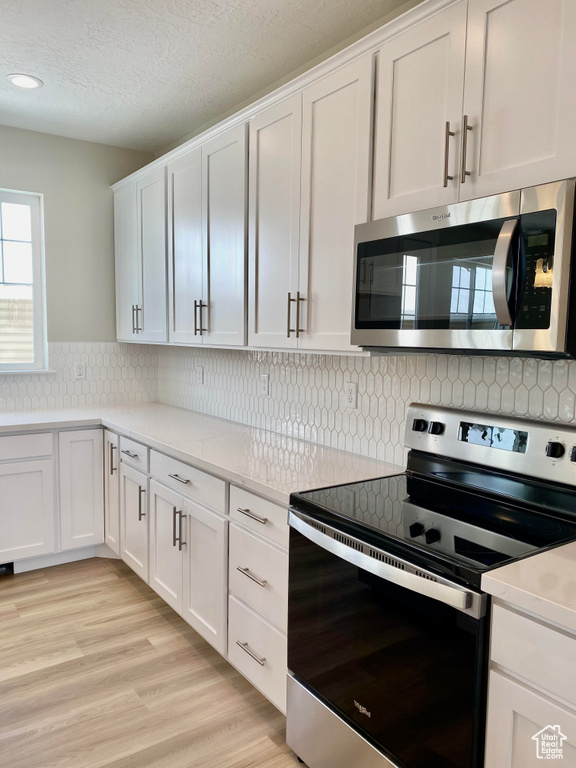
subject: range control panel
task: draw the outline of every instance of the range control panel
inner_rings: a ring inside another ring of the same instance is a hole
[[[423,405],[413,403],[409,406],[406,425],[405,446],[409,448],[537,478],[576,486],[576,428],[558,424],[512,418],[506,416]]]

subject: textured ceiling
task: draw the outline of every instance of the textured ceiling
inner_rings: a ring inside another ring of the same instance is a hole
[[[406,0],[0,0],[0,124],[154,152],[236,106],[404,4]],[[41,78],[46,85],[38,91],[18,91],[5,78],[6,73],[25,72]]]

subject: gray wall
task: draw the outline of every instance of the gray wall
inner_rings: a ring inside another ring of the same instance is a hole
[[[113,241],[113,197],[109,186],[152,160],[153,156],[147,153],[0,126],[0,187],[44,194],[46,276],[48,340],[54,342],[87,341],[111,341],[116,339],[115,326],[114,260]]]

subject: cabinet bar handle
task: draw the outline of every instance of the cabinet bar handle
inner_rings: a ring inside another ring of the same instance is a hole
[[[199,311],[199,317],[200,321],[199,326],[199,335],[203,335],[208,329],[203,327],[203,308],[208,308],[208,304],[203,303],[201,299],[198,303]]]
[[[448,181],[452,181],[455,177],[448,175],[449,167],[449,153],[450,137],[455,136],[455,132],[450,130],[450,122],[447,120],[445,130],[445,140],[444,163],[444,178],[443,185],[445,189],[448,185]]]
[[[267,580],[260,580],[250,572],[249,568],[237,566],[237,570],[260,586],[264,588],[268,584]]]
[[[130,451],[126,450],[122,450],[121,453],[126,455],[133,459],[138,459],[138,454],[132,453]]]
[[[268,518],[264,517],[260,517],[260,516],[252,512],[249,509],[237,507],[237,511],[242,514],[264,525],[268,523]]]
[[[139,318],[139,313],[143,313],[142,307],[136,305],[136,333],[140,333],[143,329],[141,325],[141,321]]]
[[[468,124],[468,116],[464,114],[463,121],[462,151],[461,180],[462,185],[466,180],[466,176],[470,176],[472,172],[466,170],[467,158],[468,136],[468,131],[473,131],[473,126]]]
[[[132,304],[132,333],[136,335],[136,330],[135,313],[136,305]]]
[[[264,666],[266,663],[266,658],[261,658],[256,655],[249,647],[247,642],[243,642],[236,640],[236,644],[243,650],[261,666]]]
[[[182,478],[177,474],[169,474],[168,476],[173,479],[181,483],[186,484],[190,483],[190,481],[191,480]]]
[[[299,338],[301,333],[304,333],[304,329],[300,328],[300,303],[306,301],[306,299],[300,296],[300,292],[297,292],[296,307],[296,338]]]
[[[111,443],[109,444],[110,448],[109,453],[110,475],[112,475],[117,469],[117,467],[114,467],[114,450],[116,450],[116,446]]]
[[[291,303],[297,301],[291,297],[291,292],[288,292],[287,311],[287,338],[290,338],[291,333],[295,330],[290,327],[291,323]]]
[[[194,299],[194,336],[198,335],[197,312],[198,308],[198,301]]]
[[[145,518],[145,514],[142,510],[142,495],[146,492],[145,489],[144,489],[139,486],[138,508],[138,519],[140,522],[144,516]]]
[[[176,524],[176,520],[178,513],[177,508],[175,505],[173,508],[173,543],[172,541],[173,547],[176,547],[177,543]]]
[[[186,544],[183,540],[183,525],[184,515],[181,510],[179,513],[179,527],[178,544],[178,548],[180,552]]]

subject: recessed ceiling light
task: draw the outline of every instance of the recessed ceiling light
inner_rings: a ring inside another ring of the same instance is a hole
[[[16,87],[24,89],[35,89],[43,86],[43,81],[35,77],[26,74],[14,73],[6,76],[9,81]]]

